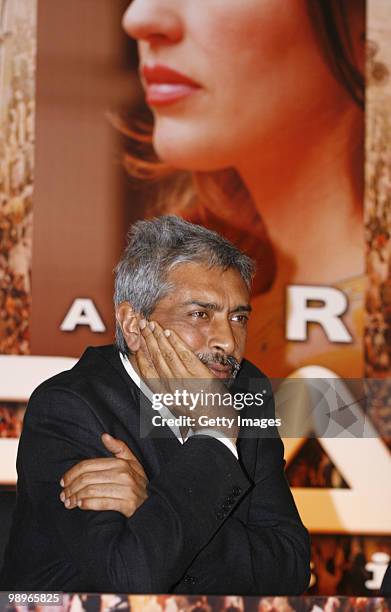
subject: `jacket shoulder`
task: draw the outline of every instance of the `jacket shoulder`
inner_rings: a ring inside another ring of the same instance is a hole
[[[95,347],[87,347],[77,363],[70,369],[59,373],[42,382],[34,391],[33,396],[54,389],[63,389],[82,396],[90,394],[92,390],[102,385],[109,387],[118,384],[118,379],[121,375],[122,364],[119,356],[118,349],[113,345],[106,345]]]

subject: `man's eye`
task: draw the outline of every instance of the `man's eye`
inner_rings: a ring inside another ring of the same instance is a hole
[[[208,315],[207,316],[207,312],[203,311],[194,311],[196,312],[192,312],[191,315],[192,317],[197,318],[206,319]]]
[[[248,316],[246,315],[234,315],[232,318],[233,321],[241,323],[245,325],[248,321]]]

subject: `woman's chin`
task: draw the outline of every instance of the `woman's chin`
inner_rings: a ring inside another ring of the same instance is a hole
[[[170,134],[159,134],[159,132],[155,132],[153,144],[156,153],[160,160],[173,167],[179,170],[185,170],[195,172],[210,172],[222,169],[228,165],[222,162],[211,149],[206,142],[198,142],[194,137],[186,138],[179,136],[175,137],[173,130]]]

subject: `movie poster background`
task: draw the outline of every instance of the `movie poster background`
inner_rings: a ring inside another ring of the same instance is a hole
[[[0,548],[6,539],[15,487],[15,454],[25,403],[31,390],[41,380],[73,363],[87,345],[109,344],[113,340],[112,271],[122,249],[129,222],[156,213],[152,203],[158,187],[127,178],[121,161],[129,142],[114,126],[113,116],[131,117],[143,107],[142,92],[138,81],[135,45],[126,37],[119,23],[128,2],[103,0],[0,0],[0,119],[1,123],[0,222],[1,239],[0,400],[1,515]],[[350,279],[336,279],[334,286],[344,292],[350,305],[344,316],[353,340],[345,344],[326,342],[316,329],[305,343],[285,340],[285,295],[254,297],[254,314],[247,356],[271,376],[286,376],[305,365],[319,365],[347,378],[366,376],[385,379],[390,374],[390,305],[391,149],[390,81],[387,65],[391,67],[391,12],[386,0],[374,0],[368,4],[368,46],[365,187],[365,214],[363,218],[362,273]],[[317,513],[325,503],[338,506],[338,494],[355,487],[348,462],[340,464],[320,441],[313,438],[296,442],[287,441],[287,474],[305,523],[313,530],[313,576],[310,593],[373,594],[380,584],[380,576],[391,556],[391,523],[378,525],[369,508],[358,508],[353,499],[350,507],[356,512],[365,512],[362,531],[348,529],[351,516],[341,516],[327,528],[315,529]],[[389,398],[380,397],[375,424],[384,441],[379,439],[383,460],[386,443],[390,448]],[[370,503],[375,509],[387,495],[385,489],[370,491]],[[72,307],[88,319],[89,325],[79,324],[72,330]],[[381,470],[386,484],[390,477],[390,454]],[[364,175],[362,164],[353,170]],[[371,465],[367,474],[380,469]]]

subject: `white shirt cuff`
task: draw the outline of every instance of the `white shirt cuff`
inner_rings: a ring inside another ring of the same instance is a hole
[[[205,427],[201,430],[196,431],[191,434],[192,436],[199,435],[208,435],[218,440],[224,444],[234,455],[238,460],[238,454],[236,445],[228,438],[222,436],[221,430],[210,428]]]

